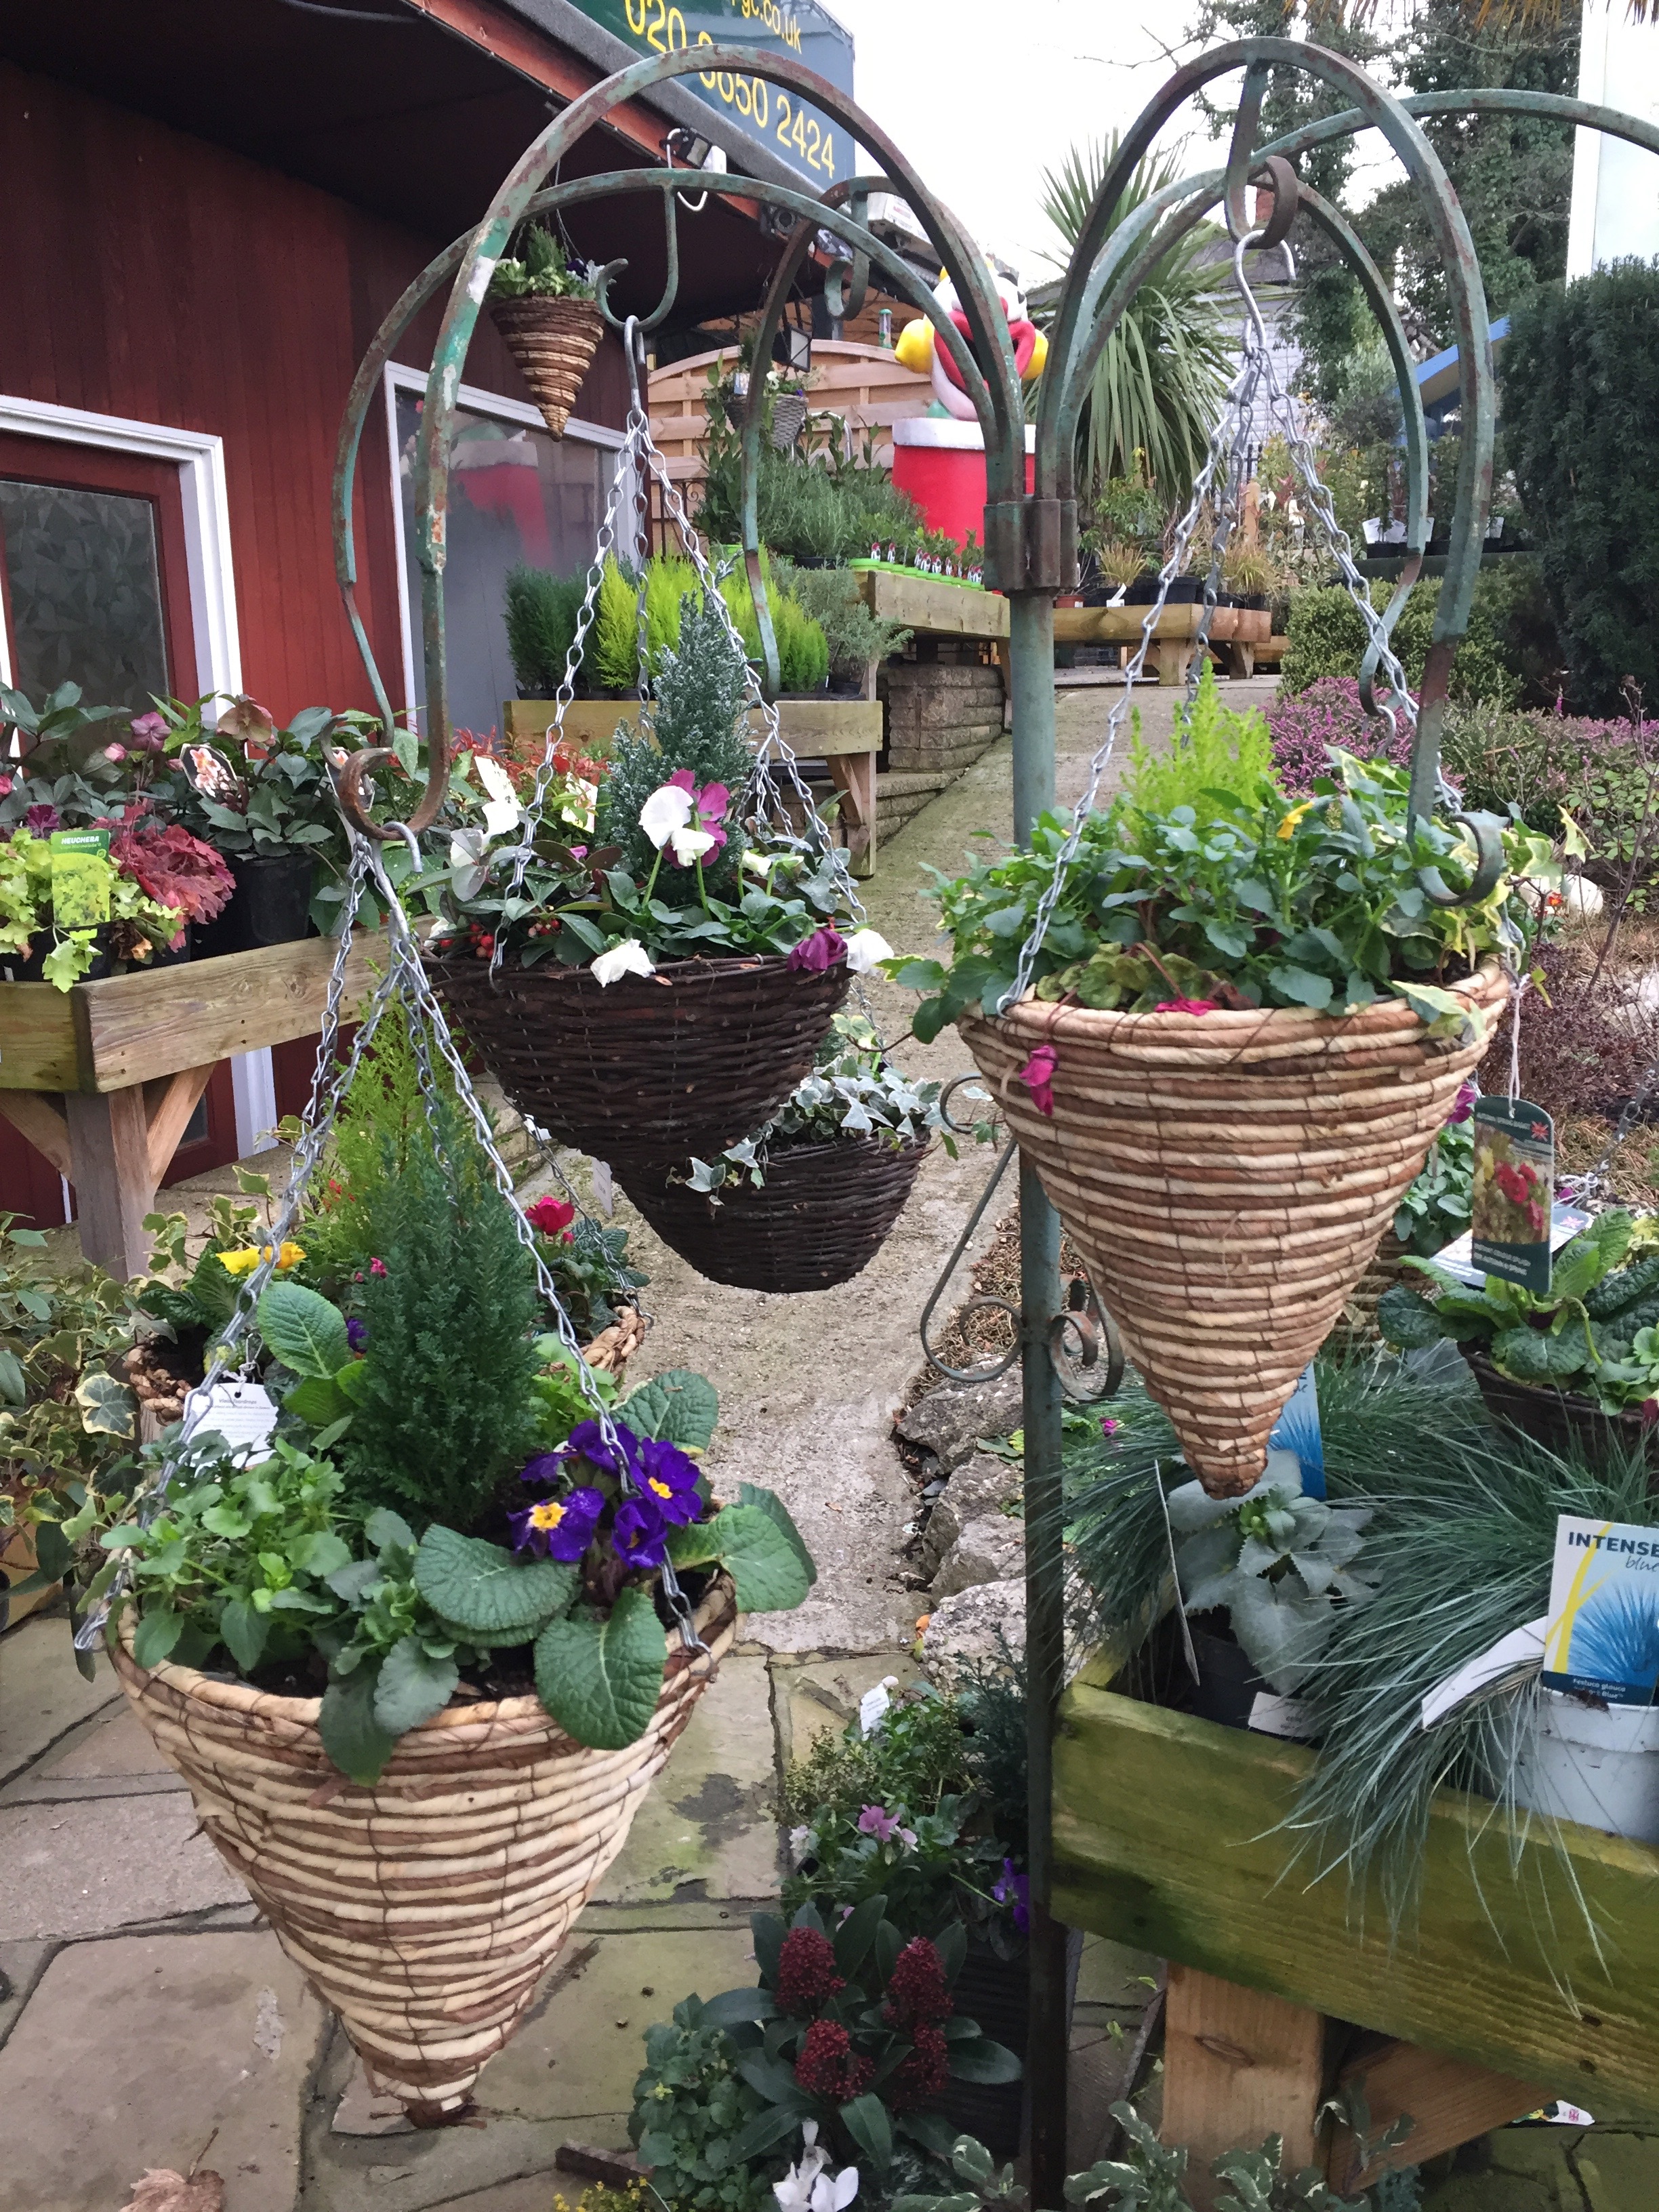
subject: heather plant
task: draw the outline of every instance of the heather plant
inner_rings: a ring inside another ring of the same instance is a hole
[[[1298,696],[1280,696],[1267,712],[1267,725],[1272,738],[1273,770],[1285,792],[1297,797],[1306,795],[1317,778],[1328,775],[1333,746],[1361,758],[1380,758],[1399,764],[1409,762],[1412,736],[1402,718],[1391,732],[1385,719],[1368,715],[1361,704],[1357,678],[1327,676],[1317,680]]]

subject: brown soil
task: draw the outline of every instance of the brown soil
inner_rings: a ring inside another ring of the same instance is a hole
[[[990,1245],[970,1271],[971,1289],[935,1340],[945,1359],[954,1368],[969,1369],[992,1364],[1012,1346],[1017,1327],[1012,1315],[991,1307],[967,1311],[975,1297],[1001,1297],[1018,1310],[1020,1296],[1019,1209],[1017,1201],[998,1221]],[[901,1411],[907,1410],[944,1380],[931,1366],[923,1365],[908,1386]],[[1060,1258],[1061,1284],[1085,1272],[1083,1261],[1068,1237],[1063,1237]]]

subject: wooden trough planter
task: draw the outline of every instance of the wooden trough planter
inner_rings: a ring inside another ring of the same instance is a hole
[[[83,1255],[125,1279],[143,1271],[151,1242],[141,1225],[216,1064],[228,1056],[313,1035],[321,1028],[337,943],[319,938],[74,985],[66,994],[46,983],[0,982],[0,1111],[76,1187]],[[359,932],[349,959],[344,1005],[354,1008],[372,983],[377,940]]]
[[[1316,2113],[1326,2091],[1363,2077],[1375,2136],[1403,2112],[1417,2123],[1392,2162],[1415,2165],[1559,2096],[1659,2112],[1659,1850],[1567,1824],[1561,1854],[1549,1832],[1461,1791],[1441,1790],[1430,1815],[1419,1917],[1392,1942],[1379,1893],[1351,1897],[1340,1869],[1312,1884],[1281,1828],[1315,1754],[1303,1746],[1168,1711],[1110,1692],[1115,1663],[1096,1660],[1063,1698],[1054,1747],[1054,1910],[1058,1919],[1170,1960],[1164,2134],[1194,2145],[1195,2170],[1224,2149],[1283,2130],[1290,2169],[1319,2158],[1340,2191],[1361,2181],[1352,2137],[1318,2143]],[[1604,1964],[1573,1890],[1575,1883],[1602,1931]]]

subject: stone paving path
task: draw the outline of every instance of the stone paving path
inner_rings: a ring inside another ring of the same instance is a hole
[[[752,1976],[749,1912],[775,1897],[780,1870],[775,1789],[781,1769],[823,1729],[842,1727],[871,1684],[910,1670],[917,1603],[896,1571],[915,1498],[890,1443],[890,1414],[920,1361],[915,1321],[988,1170],[984,1154],[952,1163],[936,1149],[896,1233],[867,1273],[843,1290],[791,1299],[710,1288],[620,1206],[650,1273],[654,1328],[641,1368],[700,1367],[720,1389],[723,1420],[709,1461],[717,1475],[767,1482],[786,1497],[820,1565],[814,1598],[796,1614],[751,1618],[520,2032],[482,2076],[483,2126],[421,2135],[371,2096],[356,2057],[196,1827],[187,1795],[126,1710],[106,1666],[88,1685],[69,1663],[64,1620],[37,1615],[0,1639],[0,2107],[6,2117],[0,2212],[117,2212],[146,2166],[187,2169],[199,2154],[227,2179],[227,2212],[536,2212],[581,2188],[553,2167],[564,2141],[622,2145],[644,2028],[691,1990],[707,1996]],[[1574,2144],[1560,2131],[1509,2131],[1495,2139],[1490,2170],[1449,2178],[1429,2194],[1435,2212],[1645,2212],[1659,2205],[1659,2160],[1641,2133],[1613,2129]],[[1005,739],[886,848],[867,896],[871,921],[901,950],[928,950],[933,921],[920,897],[927,864],[954,872],[977,829],[1009,821],[1009,748]],[[1072,2048],[1074,2166],[1091,2162],[1156,1962],[1093,1938],[1085,1947]],[[1060,706],[1060,797],[1075,796],[1115,694],[1072,691]],[[945,1078],[966,1065],[949,1035],[931,1048],[905,1048],[908,1069]],[[911,1000],[882,983],[872,994],[886,1034],[902,1035]],[[1148,736],[1168,732],[1170,694],[1146,697]],[[1265,683],[1229,687],[1233,698],[1271,696]]]

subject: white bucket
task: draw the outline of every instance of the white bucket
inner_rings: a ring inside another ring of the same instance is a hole
[[[1635,1841],[1659,1844],[1659,1705],[1603,1707],[1547,1690],[1539,1698],[1537,1735],[1516,1766],[1515,1796],[1518,1805]]]

